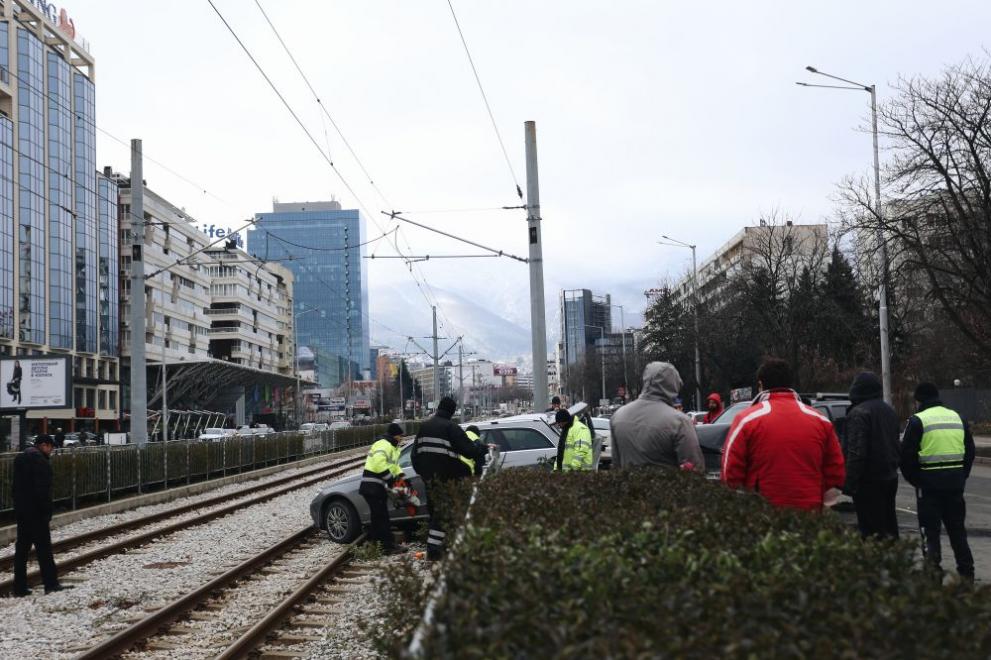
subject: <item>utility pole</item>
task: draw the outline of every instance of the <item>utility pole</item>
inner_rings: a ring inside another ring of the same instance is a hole
[[[459,384],[459,401],[463,419],[465,416],[464,384],[463,371],[463,345],[461,341],[461,337],[458,338],[458,362]]]
[[[165,444],[168,440],[168,428],[169,420],[167,402],[167,371],[166,360],[165,341],[163,336],[162,353],[162,417],[163,425],[162,440]]]
[[[433,381],[434,395],[433,400],[435,404],[435,408],[440,399],[439,378],[439,356],[438,337],[437,314],[436,306],[432,306],[433,324],[433,333],[432,337],[433,343]]]
[[[405,422],[405,403],[403,386],[404,372],[404,360],[400,355],[399,378],[399,393],[401,413],[400,418]]]
[[[872,114],[876,214],[878,219],[878,243],[880,263],[880,275],[878,291],[879,303],[879,326],[881,350],[882,384],[884,400],[890,405],[892,401],[892,393],[887,292],[888,259],[886,242],[884,233],[883,210],[881,199],[878,134],[876,102],[876,86],[872,84],[869,88]]]
[[[143,253],[145,229],[144,225],[143,192],[142,143],[140,139],[131,139],[131,176],[130,180],[131,200],[131,233],[132,237],[130,315],[131,337],[130,384],[130,406],[131,416],[130,425],[131,439],[137,446],[144,446],[147,442],[147,393],[145,339],[145,283]]]
[[[525,143],[527,182],[527,212],[531,309],[532,355],[534,378],[534,410],[541,411],[547,408],[548,400],[547,373],[547,357],[541,227],[535,121],[526,121],[525,126]]]

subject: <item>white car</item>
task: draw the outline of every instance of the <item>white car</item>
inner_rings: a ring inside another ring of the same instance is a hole
[[[198,439],[201,441],[219,441],[225,438],[231,437],[235,434],[235,430],[223,428],[205,428],[202,434],[200,434]]]
[[[329,430],[334,431],[339,430],[343,430],[352,428],[352,424],[347,421],[335,421],[330,424]]]
[[[299,431],[309,434],[313,434],[329,430],[330,426],[325,423],[315,423],[311,422],[300,425]]]

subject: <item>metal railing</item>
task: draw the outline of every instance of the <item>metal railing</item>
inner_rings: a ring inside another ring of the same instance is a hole
[[[315,455],[339,452],[372,444],[387,429],[383,424],[314,433],[291,431],[259,436],[231,436],[213,441],[179,440],[151,443],[140,449],[135,445],[112,445],[73,447],[53,451],[50,459],[53,472],[53,501],[76,509],[82,499],[111,501],[116,497],[173,487],[300,460]],[[0,514],[13,509],[12,489],[13,465],[17,452],[0,454]],[[415,433],[418,423],[406,421],[406,433]]]

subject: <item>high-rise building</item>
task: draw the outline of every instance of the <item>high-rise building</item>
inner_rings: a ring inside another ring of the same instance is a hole
[[[612,331],[611,318],[611,295],[599,296],[587,289],[578,289],[576,290],[563,290],[561,294],[561,343],[562,361],[564,365],[573,364],[583,358],[587,348],[594,345],[596,339],[607,336]]]
[[[363,264],[365,233],[364,220],[357,209],[342,209],[339,201],[324,202],[274,203],[273,212],[259,214],[255,225],[249,233],[249,252],[262,260],[280,260],[294,275],[294,313],[296,317],[297,341],[299,346],[314,346],[326,353],[342,357],[350,364],[350,380],[347,368],[341,375],[341,382],[370,378],[370,356],[367,272]]]
[[[94,60],[85,45],[76,41],[74,24],[63,11],[57,14],[51,4],[22,0],[8,0],[0,4],[0,355],[71,355],[74,409],[28,411],[31,431],[52,430],[46,419],[67,430],[114,430],[118,419],[117,262],[116,213],[109,212],[117,203],[114,186],[99,177],[96,169]]]

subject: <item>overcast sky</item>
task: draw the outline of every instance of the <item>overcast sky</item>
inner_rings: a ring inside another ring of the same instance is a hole
[[[805,65],[878,86],[882,100],[898,75],[936,74],[942,66],[982,52],[991,18],[991,2],[740,2],[455,0],[455,6],[520,184],[525,189],[523,121],[537,122],[549,326],[561,287],[613,292],[630,316],[644,307],[640,291],[682,273],[690,263],[689,251],[655,245],[662,233],[699,245],[700,261],[742,227],[775,207],[805,223],[830,216],[837,182],[848,173],[866,172],[871,163],[870,135],[857,130],[869,116],[868,94],[802,89],[793,82],[811,79]],[[445,0],[260,0],[388,203],[373,190],[301,81],[253,0],[214,1],[336,164],[367,210],[369,238],[389,227],[380,210],[411,210],[410,218],[525,256],[526,230],[523,212],[414,213],[439,209],[488,208],[519,203]],[[206,223],[237,227],[254,213],[270,210],[272,200],[293,201],[338,198],[348,208],[358,204],[281,104],[205,0],[121,3],[104,0],[70,0],[65,6],[97,60],[97,126],[121,139],[143,138],[145,153],[207,189],[209,195],[151,163],[144,165],[149,186]],[[415,271],[439,291],[448,289],[502,309],[514,320],[527,320],[527,266],[504,258],[424,264]],[[405,267],[396,260],[370,263],[370,294],[396,288],[423,302],[423,319],[379,318],[401,332],[429,316],[429,308]],[[407,225],[400,241],[415,253],[462,253],[474,250]],[[98,162],[129,170],[128,150],[100,133]],[[470,338],[470,326],[451,329]],[[384,243],[375,253],[395,254]],[[373,340],[384,331],[372,324]]]

